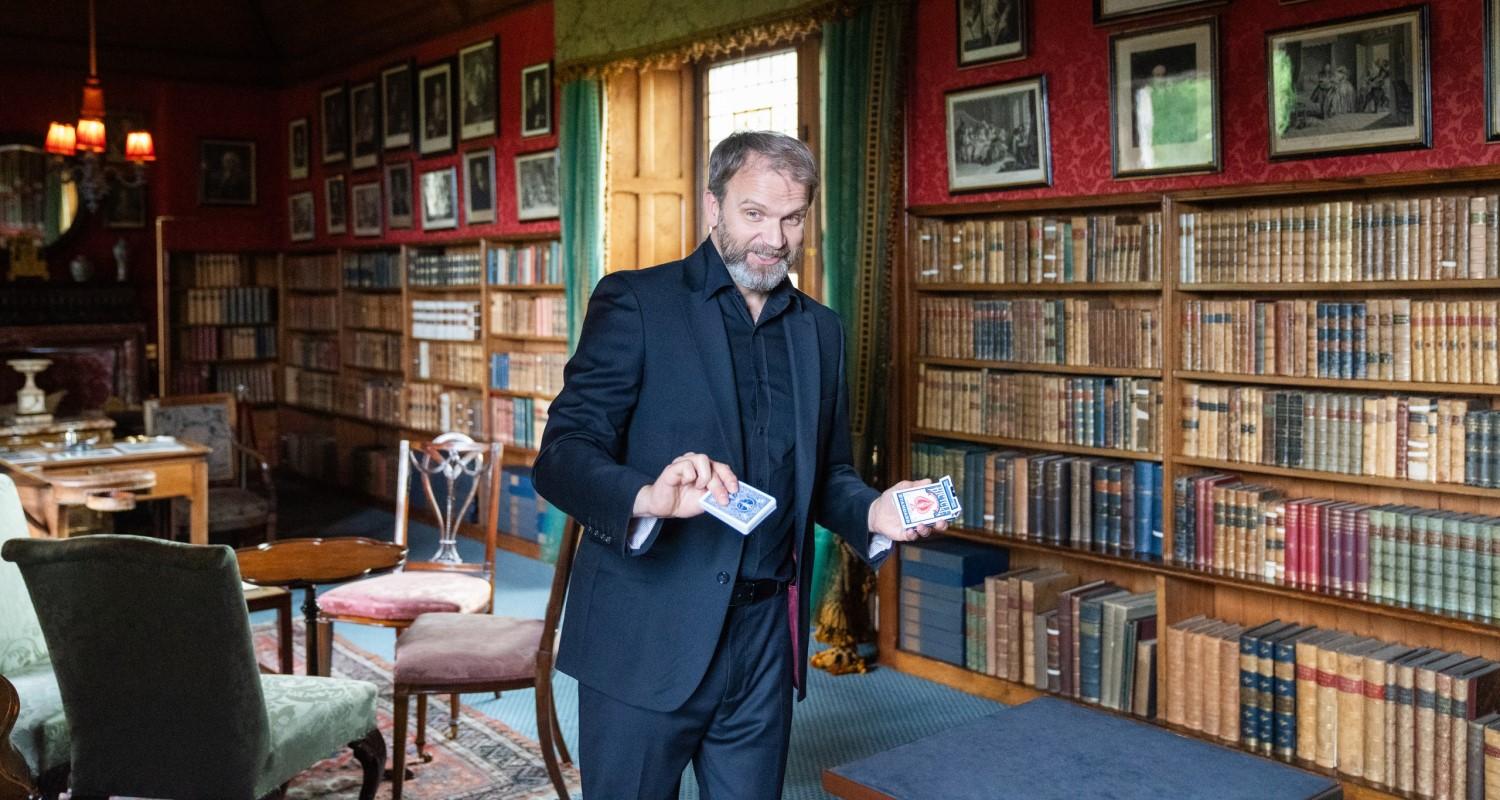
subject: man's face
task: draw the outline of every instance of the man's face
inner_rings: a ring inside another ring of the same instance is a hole
[[[762,156],[752,155],[726,184],[722,203],[710,192],[705,193],[705,207],[714,224],[711,236],[736,284],[751,291],[766,292],[777,286],[800,260],[808,202],[808,188],[767,166]]]

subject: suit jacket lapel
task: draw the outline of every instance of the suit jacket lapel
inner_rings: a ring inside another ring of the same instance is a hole
[[[718,301],[702,296],[701,278],[699,291],[688,293],[685,298],[685,318],[699,355],[703,372],[714,400],[714,410],[727,452],[728,463],[737,475],[744,472],[743,442],[739,423],[732,362],[720,307]],[[702,271],[701,255],[697,255],[700,260],[698,267]]]
[[[796,424],[795,469],[796,503],[794,554],[801,560],[803,554],[803,541],[809,515],[817,460],[820,380],[820,349],[816,324],[812,315],[801,310],[788,316],[788,338],[792,370],[794,409]]]

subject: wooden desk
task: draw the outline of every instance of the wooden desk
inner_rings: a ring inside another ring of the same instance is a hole
[[[51,538],[66,536],[67,507],[57,502],[47,478],[51,476],[76,475],[100,469],[144,469],[156,473],[156,483],[153,489],[138,493],[139,499],[148,500],[182,497],[189,501],[189,542],[204,545],[208,542],[207,506],[208,498],[208,447],[182,441],[180,449],[139,452],[122,452],[112,447],[99,448],[102,452],[81,456],[32,462],[19,459],[14,453],[0,456],[0,469],[13,477],[17,486],[32,536]]]

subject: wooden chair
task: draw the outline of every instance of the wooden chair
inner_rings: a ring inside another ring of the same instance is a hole
[[[544,618],[539,620],[472,614],[433,613],[420,616],[397,641],[394,675],[394,715],[392,777],[392,800],[400,799],[405,775],[405,748],[410,697],[417,696],[417,751],[423,763],[431,759],[425,752],[426,702],[427,695],[503,691],[534,687],[538,738],[549,775],[560,800],[569,800],[559,764],[571,763],[556,712],[552,684],[555,639],[562,612],[580,527],[571,519],[565,525]]]
[[[145,402],[144,422],[147,435],[168,435],[212,448],[208,458],[209,477],[208,520],[210,534],[235,534],[260,529],[262,541],[274,540],[276,529],[276,494],[270,466],[266,458],[247,445],[243,437],[248,432],[249,422],[240,418],[242,407],[231,394],[220,393],[153,399]],[[185,519],[185,514],[173,513],[174,519]],[[232,536],[234,546],[245,544]]]
[[[19,715],[20,707],[19,697],[14,686],[0,675],[0,800],[30,800],[37,792],[31,781],[29,768],[21,755],[10,742],[10,736]]]

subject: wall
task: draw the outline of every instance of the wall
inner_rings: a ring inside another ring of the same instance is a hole
[[[1429,22],[1433,129],[1431,149],[1268,162],[1265,32],[1409,5],[1398,0],[1324,0],[1285,6],[1274,0],[1244,0],[1136,23],[1094,27],[1091,0],[1031,0],[1030,57],[1017,61],[958,70],[955,0],[918,0],[914,13],[914,51],[907,120],[907,202],[912,205],[1057,196],[1080,196],[1236,184],[1291,181],[1342,176],[1500,163],[1500,147],[1484,143],[1483,3],[1464,0],[1431,0]],[[1116,31],[1213,13],[1219,14],[1223,172],[1217,174],[1119,181],[1110,178],[1109,36]],[[1000,82],[1043,73],[1048,81],[1053,168],[1052,187],[1000,192],[948,193],[943,95],[950,91]]]
[[[286,194],[310,190],[315,197],[317,236],[313,241],[296,243],[298,250],[389,243],[423,243],[531,232],[556,232],[560,228],[557,219],[522,223],[517,220],[514,156],[557,147],[558,107],[556,90],[553,94],[553,132],[547,136],[520,137],[522,68],[553,59],[553,10],[550,3],[535,4],[450,35],[369,60],[341,72],[292,86],[280,95],[278,138],[285,141],[289,121],[303,116],[309,119],[310,165],[308,178],[284,181],[287,188],[266,223],[275,225],[282,242],[290,248]],[[347,160],[326,166],[320,164],[321,146],[320,92],[340,83],[350,85],[378,78],[381,69],[412,59],[417,69],[440,59],[456,58],[458,50],[492,36],[499,36],[500,86],[498,136],[459,142],[454,151],[420,158],[413,147],[382,151],[380,165],[351,173]],[[456,166],[460,177],[459,202],[463,208],[462,152],[488,147],[496,149],[496,222],[468,225],[461,211],[457,229],[423,232],[414,186],[412,229],[386,230],[381,238],[353,236],[352,203],[348,202],[347,234],[327,235],[324,179],[344,173],[347,185],[380,179],[385,202],[384,165],[404,161],[414,161],[413,184],[419,185],[421,172]],[[280,175],[288,174],[285,147],[275,167]]]

